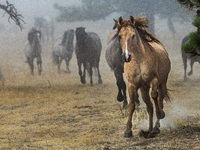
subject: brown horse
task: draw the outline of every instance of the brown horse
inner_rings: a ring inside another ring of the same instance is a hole
[[[122,17],[119,18],[117,27],[119,34],[121,47],[122,47],[123,58],[126,63],[125,64],[124,69],[125,75],[128,81],[128,90],[130,99],[128,107],[128,113],[129,111],[127,126],[124,135],[126,137],[132,136],[132,116],[135,109],[136,94],[138,89],[140,89],[142,98],[147,106],[147,110],[149,117],[149,130],[145,132],[141,130],[140,135],[146,137],[153,137],[161,131],[159,129],[160,125],[159,120],[164,118],[165,114],[163,110],[163,99],[170,100],[166,84],[167,84],[168,75],[170,71],[171,65],[170,60],[166,51],[162,43],[151,34],[145,30],[148,25],[148,19],[145,17],[132,17],[131,15],[129,20],[123,20]],[[150,99],[149,91],[151,87],[151,96],[155,104],[157,120],[154,129],[153,126],[153,105]]]

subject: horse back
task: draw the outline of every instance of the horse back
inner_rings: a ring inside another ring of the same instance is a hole
[[[112,70],[119,69],[122,71],[124,70],[124,63],[122,59],[122,51],[118,37],[117,37],[113,39],[112,38],[114,37],[111,37],[111,40],[108,45],[106,51],[105,56],[107,63]]]
[[[155,60],[155,64],[154,64],[156,68],[155,67],[156,73],[159,79],[163,81],[165,79],[167,79],[169,73],[171,68],[171,63],[167,52],[163,45],[160,44],[155,42],[152,42],[149,44],[153,47],[154,51],[152,53],[152,58],[149,59],[152,59],[152,60],[147,61],[149,62],[153,62],[153,60],[153,59]]]
[[[92,44],[90,45],[94,51],[96,51],[99,55],[101,53],[102,47],[101,40],[99,36],[95,33],[93,32],[88,32],[89,38],[87,39],[86,37],[86,42],[87,44],[90,43]]]

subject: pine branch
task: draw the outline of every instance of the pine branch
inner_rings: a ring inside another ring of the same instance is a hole
[[[24,28],[21,22],[25,23],[23,19],[23,16],[22,15],[17,13],[17,9],[15,8],[13,4],[11,4],[7,1],[6,0],[7,5],[1,5],[0,3],[0,9],[3,9],[5,11],[4,16],[6,12],[8,15],[9,13],[9,16],[8,21],[9,23],[11,18],[16,24],[17,25],[19,26],[21,30],[24,29]]]

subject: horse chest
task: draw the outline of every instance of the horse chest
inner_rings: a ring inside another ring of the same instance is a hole
[[[131,63],[127,63],[126,65],[125,63],[125,75],[128,81],[133,83],[136,84],[140,85],[141,84],[146,84],[150,83],[150,82],[156,73],[156,71],[154,67],[153,66],[149,66],[142,64],[137,64],[131,65]]]

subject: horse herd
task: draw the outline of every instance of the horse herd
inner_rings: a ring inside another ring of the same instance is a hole
[[[142,99],[146,104],[149,117],[149,131],[140,131],[140,135],[146,137],[153,137],[161,131],[159,130],[160,124],[159,120],[165,118],[163,100],[169,101],[170,99],[168,92],[167,85],[168,74],[169,74],[171,67],[170,59],[163,45],[159,40],[146,30],[149,22],[147,17],[133,17],[131,15],[129,20],[123,20],[122,17],[115,21],[113,29],[118,29],[110,33],[107,40],[107,48],[105,53],[105,57],[108,65],[114,72],[118,89],[117,101],[122,102],[124,109],[128,104],[128,110],[129,114],[128,116],[127,127],[124,133],[125,138],[132,136],[132,117],[135,109],[135,105],[140,103],[138,99],[138,91],[140,88]],[[67,68],[67,72],[70,72],[69,63],[72,57],[74,47],[73,46],[74,35],[76,35],[75,53],[77,59],[78,71],[81,83],[85,84],[86,71],[88,71],[90,78],[90,85],[93,86],[93,81],[92,77],[93,73],[93,68],[98,72],[98,83],[101,85],[102,81],[99,69],[99,65],[102,48],[101,40],[97,34],[92,32],[86,32],[84,27],[78,27],[75,32],[73,29],[65,31],[62,37],[59,38],[55,41],[52,54],[54,63],[57,65],[58,73],[60,73],[60,66],[63,59],[65,60]],[[28,34],[28,40],[25,45],[24,51],[29,65],[31,69],[31,74],[34,74],[33,69],[34,71],[33,59],[37,57],[38,72],[40,76],[42,70],[41,47],[41,31],[32,28]],[[155,105],[157,120],[153,128],[153,105],[150,99],[150,95],[153,100]],[[127,102],[126,89],[126,84],[123,78],[123,72],[128,82],[128,93],[130,98],[129,103]],[[187,57],[183,53],[184,63]],[[192,66],[195,60],[191,60],[191,64]],[[81,69],[83,65],[83,70]],[[149,95],[150,88],[151,90]],[[186,73],[185,78],[186,80]]]

